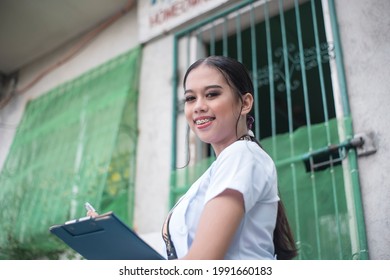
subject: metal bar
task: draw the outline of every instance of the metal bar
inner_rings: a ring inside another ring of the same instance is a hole
[[[347,92],[345,72],[343,61],[343,55],[341,47],[340,38],[338,27],[336,9],[334,4],[334,0],[327,0],[328,2],[332,32],[334,39],[334,44],[335,56],[337,68],[337,72],[339,79],[339,85],[342,95],[341,94],[342,100],[343,109],[345,116],[350,116],[351,114],[350,110],[348,97]]]
[[[329,123],[328,109],[326,97],[325,85],[323,75],[324,77],[323,72],[321,54],[319,39],[318,28],[316,12],[315,1],[311,0],[312,18],[313,24],[314,34],[316,49],[317,61],[319,74],[320,82],[321,93],[323,104],[324,120],[325,124]],[[326,131],[328,144],[330,144],[330,134],[329,127],[327,124],[326,127]]]
[[[332,86],[336,117],[337,118],[344,121],[339,123],[337,127],[340,141],[346,139],[346,131],[344,114],[342,97],[346,92],[341,93],[338,73],[334,50],[334,41],[335,41],[332,30],[331,18],[329,10],[328,1],[326,0],[321,0],[324,21],[324,25],[326,34],[326,40],[333,49],[328,50],[333,52],[333,54],[329,53],[330,56],[329,65],[331,76],[331,82]],[[348,213],[349,238],[351,246],[351,254],[352,256],[357,252],[359,247],[358,242],[357,221],[356,216],[352,213],[355,213],[355,207],[352,181],[350,171],[350,166],[348,160],[341,161],[342,167],[344,187],[346,198],[345,200]]]
[[[268,68],[269,83],[270,93],[270,100],[271,116],[272,144],[272,148],[273,158],[277,160],[277,156],[276,133],[276,119],[275,100],[275,96],[274,73],[273,65],[272,50],[272,41],[270,25],[269,10],[268,2],[266,2],[264,6],[264,11],[266,31],[267,52]]]
[[[191,62],[191,33],[186,34],[187,45],[186,49],[187,49],[186,59],[186,68],[188,68],[190,66]],[[190,181],[190,179],[189,168],[185,168],[184,171],[184,179],[186,183]],[[188,158],[190,157],[189,150],[189,148],[187,150],[188,155],[187,153]],[[189,138],[189,134],[186,134],[187,140],[188,142]],[[177,200],[177,196],[176,195],[174,202],[175,204]],[[190,143],[186,143],[186,146],[189,147],[189,144]]]
[[[348,158],[350,166],[351,166],[350,171],[351,175],[354,198],[355,204],[355,213],[357,221],[357,227],[359,239],[358,240],[360,249],[358,253],[359,255],[358,259],[369,259],[368,249],[367,244],[366,230],[364,217],[364,213],[362,205],[362,201],[360,189],[359,171],[358,171],[356,151],[350,151],[348,154]]]
[[[198,46],[196,48],[196,58],[199,58],[200,56],[200,50],[202,46],[201,43],[202,32],[199,32],[197,35],[197,42]]]
[[[214,23],[213,22],[212,27],[210,30],[210,45],[209,54],[211,55],[215,55],[215,27]]]
[[[368,249],[367,244],[366,229],[364,217],[364,212],[362,206],[362,199],[360,189],[360,184],[358,171],[356,151],[350,150],[348,154],[348,162],[350,166],[350,170],[355,204],[355,212],[357,223],[359,250],[358,254],[359,259],[369,259]],[[334,37],[335,56],[339,80],[339,84],[342,95],[343,108],[345,116],[350,116],[350,110],[346,87],[346,82],[343,61],[343,54],[341,48],[340,37],[338,29],[337,16],[334,0],[328,0],[333,37]],[[352,123],[346,123],[347,135],[353,135]]]
[[[302,36],[302,30],[300,20],[301,18],[299,8],[299,4],[298,0],[295,0],[295,10],[297,29],[298,41],[299,51],[300,63],[302,79],[302,84],[304,97],[305,111],[306,121],[306,125],[308,129],[308,131],[309,153],[313,148],[313,144],[311,128],[310,105],[309,107],[308,89],[307,85],[306,68],[304,58],[304,52]]]
[[[326,95],[324,77],[322,65],[321,53],[319,40],[318,27],[318,22],[316,13],[316,9],[315,2],[312,0],[311,3],[312,14],[312,18],[314,30],[317,59],[318,68],[320,81],[321,93],[323,104],[324,117],[325,121],[326,135],[328,143],[329,144],[331,139],[329,127],[328,123],[329,121],[327,100],[326,99]],[[338,210],[337,197],[335,200],[336,186],[336,182],[334,176],[334,171],[333,166],[331,163],[330,172],[331,179],[332,185],[332,190],[334,201],[334,207],[335,215],[337,222],[337,232],[339,233],[337,236],[339,248],[339,257],[342,258],[342,251],[340,231],[340,217],[338,214]],[[329,160],[332,164],[333,160],[332,155],[329,155]]]
[[[332,145],[315,150],[301,155],[295,156],[290,157],[283,160],[277,161],[274,163],[278,166],[281,166],[295,162],[309,160],[319,155],[330,154],[335,151],[340,150],[349,150],[360,146],[363,145],[362,139],[358,139],[352,138],[353,139],[346,140],[338,144]]]
[[[255,127],[255,133],[260,140],[261,136],[260,127],[260,120],[259,105],[260,99],[259,101],[258,84],[258,74],[257,57],[256,36],[256,29],[255,22],[254,9],[253,5],[251,5],[250,14],[250,22],[251,40],[251,44],[252,64],[252,68],[254,92],[254,101],[255,99],[254,105],[255,119],[258,120],[254,123]]]
[[[290,153],[291,157],[295,156],[294,140],[293,135],[294,125],[293,127],[294,119],[293,121],[292,107],[291,88],[290,79],[289,58],[287,38],[286,31],[285,21],[283,7],[283,0],[279,0],[279,13],[281,29],[282,41],[283,50],[284,68],[285,74],[286,94],[287,102],[288,118],[288,122],[290,141]],[[295,163],[291,161],[290,166],[293,180],[292,181],[292,185],[294,200],[295,208],[294,206],[295,216],[295,221],[297,229],[297,233],[298,240],[301,240],[300,235],[300,226],[298,202],[298,188],[296,178],[296,174]],[[301,256],[298,257],[301,258]]]
[[[242,36],[241,25],[241,15],[239,12],[236,17],[236,37],[237,55],[237,60],[242,63],[243,62],[242,51],[242,41],[241,34]]]
[[[313,198],[314,216],[315,224],[314,222],[315,228],[316,238],[318,255],[318,259],[321,259],[322,257],[321,242],[319,231],[320,231],[319,226],[319,214],[317,200],[317,188],[316,183],[315,176],[310,176],[311,180],[312,190]],[[312,161],[312,158],[309,159]]]
[[[228,26],[227,28],[227,26],[228,22],[227,24],[227,19],[225,16],[223,24],[223,54],[224,56],[228,56],[228,48],[227,31]]]
[[[331,172],[332,191],[333,195],[334,207],[335,212],[334,214],[336,221],[337,239],[337,243],[339,250],[339,260],[343,259],[343,255],[341,237],[341,228],[339,206],[337,195],[337,185],[334,173],[334,170],[333,163],[331,163],[330,174]]]
[[[286,30],[285,23],[283,7],[283,0],[279,0],[279,9],[281,29],[282,38],[283,54],[284,66],[285,76],[286,92],[287,104],[288,116],[288,120],[289,134],[293,133],[293,122],[292,109],[291,92],[290,75],[289,62],[289,58],[287,40]],[[290,141],[290,148],[292,153],[291,156],[295,155],[294,154],[294,149],[292,144]]]
[[[310,112],[310,108],[308,98],[308,93],[306,75],[306,69],[304,61],[304,56],[302,36],[302,31],[300,21],[301,18],[299,8],[299,4],[298,0],[295,0],[294,3],[297,33],[298,40],[299,52],[302,80],[303,91],[305,107],[306,121],[308,133],[309,151],[310,153],[313,149],[312,140],[311,123]],[[296,205],[295,210],[297,218],[296,217],[297,222],[296,222],[299,226],[297,226],[297,236],[298,240],[301,240],[300,236],[300,225],[298,203],[298,194],[296,190],[294,190],[294,200]],[[315,175],[313,171],[311,171],[311,180],[315,180]],[[298,258],[302,258],[301,254],[299,254]]]
[[[173,45],[173,62],[172,85],[173,90],[172,99],[172,120],[171,147],[171,172],[169,202],[169,207],[173,207],[175,200],[176,177],[177,176],[173,172],[177,167],[177,156],[176,152],[177,142],[177,104],[178,104],[177,100],[178,88],[177,90],[178,82],[178,75],[177,77],[178,69],[178,56],[177,58],[178,50],[178,43],[179,37],[175,35]]]

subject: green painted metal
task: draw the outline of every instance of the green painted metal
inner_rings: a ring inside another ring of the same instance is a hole
[[[306,76],[306,69],[304,61],[304,55],[303,46],[302,33],[301,22],[300,24],[301,19],[298,0],[294,0],[295,15],[297,27],[298,42],[299,48],[300,66],[302,70],[302,82],[305,108],[306,124],[308,128],[308,150],[310,154],[313,149],[311,130],[310,108],[308,98],[308,92]],[[301,231],[299,215],[299,210],[296,206],[294,210],[295,212],[295,216],[296,236],[298,240],[301,240]],[[296,188],[294,188],[294,201],[295,205],[298,205],[298,193]],[[275,149],[275,143],[273,143],[273,149]],[[301,254],[297,257],[301,258]]]
[[[241,62],[243,61],[242,53],[241,36],[241,16],[239,13],[236,17],[236,27],[237,37],[236,41],[237,51],[237,60]]]
[[[210,55],[215,55],[215,43],[216,37],[215,32],[215,28],[214,23],[211,29],[210,28],[211,37],[211,41],[212,43],[210,45]]]
[[[271,33],[269,13],[269,6],[267,1],[265,4],[264,11],[266,30],[267,51],[268,71],[269,75],[270,95],[271,118],[271,122],[272,136],[276,136],[276,119],[275,114],[276,116],[275,107],[275,97],[274,74],[274,70],[272,58],[272,48]],[[274,137],[273,146],[273,157],[277,157],[276,141]]]
[[[176,135],[177,127],[177,114],[178,102],[177,98],[178,92],[178,56],[177,58],[178,50],[178,39],[181,36],[175,35],[173,45],[173,50],[174,54],[173,59],[172,87],[173,88],[172,103],[172,131],[171,144],[172,142],[171,149],[171,170],[177,170],[177,133]],[[174,205],[176,194],[177,183],[175,174],[172,173],[170,180],[170,195],[169,202],[171,208]]]
[[[302,76],[302,81],[304,100],[305,108],[306,124],[309,129],[308,139],[309,143],[309,152],[311,152],[313,148],[312,140],[312,136],[310,132],[311,120],[310,113],[309,98],[306,73],[306,68],[304,60],[303,42],[302,37],[301,18],[299,8],[299,4],[298,0],[294,0],[294,5],[296,16],[297,31],[298,39],[299,50],[300,64]]]
[[[320,45],[318,31],[318,26],[316,12],[316,8],[314,0],[311,0],[312,18],[313,23],[314,27],[314,34],[316,50],[317,59],[319,75],[320,81],[321,93],[323,105],[323,109],[325,122],[328,122],[329,118],[328,113],[328,109],[326,97],[325,86],[323,69],[321,61],[320,49]],[[327,138],[329,143],[328,143],[330,146],[330,138],[329,131],[327,131]]]
[[[258,53],[257,47],[256,40],[257,42],[256,33],[255,18],[253,5],[250,5],[250,29],[251,41],[252,67],[252,77],[254,89],[254,94],[253,92],[254,98],[255,100],[259,100],[258,84],[257,57],[257,51]],[[259,102],[255,102],[254,105],[254,113],[257,118],[258,121],[254,123],[254,127],[255,133],[259,136],[257,137],[261,137],[260,132],[260,119],[259,106]]]
[[[228,55],[228,47],[227,36],[228,36],[227,32],[228,26],[227,27],[228,23],[228,22],[226,18],[224,19],[223,28],[223,34],[222,38],[223,42],[223,55],[226,56]]]
[[[285,77],[290,77],[289,61],[288,54],[287,39],[285,21],[283,7],[283,1],[279,0],[279,8],[281,31],[282,37],[284,65]],[[286,91],[288,122],[289,134],[292,136],[293,132],[292,102],[291,93],[291,88],[290,79],[286,79]],[[296,176],[296,172],[295,163],[291,161],[290,168],[291,166],[292,185],[294,201],[298,204],[298,196]],[[293,157],[295,156],[294,145],[293,137],[290,138],[289,144],[290,148],[290,156]],[[296,215],[296,219],[295,219],[297,230],[296,229],[298,240],[300,240],[300,232],[298,228],[300,228],[299,215]],[[317,226],[319,222],[315,222],[316,230],[317,242],[319,239],[319,230]],[[316,247],[321,248],[319,242]],[[317,213],[317,209],[315,206],[315,210]],[[315,215],[316,219],[317,221],[317,215]],[[299,254],[299,259],[301,256]],[[272,138],[276,138],[275,136]],[[313,200],[316,201],[316,199]]]
[[[359,243],[360,250],[355,257],[359,259],[369,259],[366,231],[361,193],[357,162],[357,155],[355,150],[350,150],[348,154],[348,158],[353,189],[357,222],[358,229]],[[328,0],[328,4],[330,12],[330,17],[335,46],[336,62],[339,80],[339,85],[342,95],[342,103],[344,115],[348,117],[351,116],[350,111],[346,83],[345,73],[343,61],[343,55],[341,46],[337,20],[337,15],[334,0]],[[353,138],[353,131],[352,122],[349,121],[345,123],[347,138]]]
[[[207,37],[211,40],[206,46],[210,55],[216,54],[234,56],[245,64],[251,71],[255,89],[254,95],[256,102],[254,108],[256,136],[260,138],[265,150],[272,156],[278,169],[280,192],[289,214],[300,250],[299,259],[334,259],[367,258],[365,235],[365,228],[362,212],[356,161],[356,156],[352,142],[352,128],[348,104],[344,104],[344,116],[339,119],[335,118],[329,66],[324,58],[327,54],[322,46],[324,38],[321,3],[317,1],[303,2],[294,0],[294,7],[286,11],[282,0],[271,1],[243,1],[175,34],[174,45],[190,34],[203,42],[204,26],[211,26]],[[190,166],[185,170],[172,169],[171,204],[187,190],[189,186],[210,164],[215,157],[211,156]],[[354,190],[353,199],[357,206],[352,218],[358,220],[359,252],[356,252],[350,234],[354,229],[349,227],[348,219],[351,215],[346,204],[344,180],[345,172],[339,162],[349,160],[351,178]],[[343,102],[348,102],[343,75],[341,51],[338,35],[336,38],[334,54],[337,63],[343,97]],[[236,34],[228,36],[226,31],[233,12],[235,16]],[[348,135],[347,139],[339,139],[338,127],[341,123],[345,125]],[[304,125],[297,121],[296,105],[303,107]],[[249,25],[245,28],[241,27],[242,7],[249,18]],[[270,2],[278,4],[279,15],[270,17]],[[330,0],[333,33],[337,33],[336,16]],[[174,76],[176,80],[178,49],[174,49]],[[263,9],[263,23],[256,22],[259,15],[256,9]],[[217,34],[217,21],[222,28],[222,34]],[[286,105],[280,106],[281,91]],[[177,81],[174,88],[174,98],[177,98]],[[268,116],[263,111],[268,108],[261,104],[269,104]],[[295,57],[292,52],[296,43],[298,45]],[[300,83],[297,92],[297,83],[292,79],[299,79]],[[311,49],[307,48],[308,40],[313,44]],[[176,125],[171,135],[176,138]],[[282,77],[283,87],[279,86]],[[176,122],[177,112],[173,114]],[[290,26],[296,26],[295,32]]]

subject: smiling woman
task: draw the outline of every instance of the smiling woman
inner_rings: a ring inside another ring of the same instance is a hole
[[[246,68],[236,60],[220,56],[212,56],[198,61],[191,65],[185,74],[183,84],[185,92],[185,115],[189,126],[201,141],[211,144],[217,158],[206,171],[191,187],[170,212],[163,228],[163,237],[167,245],[167,254],[169,259],[290,259],[296,256],[296,248],[284,210],[278,195],[276,170],[274,163],[257,142],[249,128],[253,118],[249,116],[253,103],[253,85]]]

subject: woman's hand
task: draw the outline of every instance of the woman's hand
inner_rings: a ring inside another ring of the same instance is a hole
[[[96,212],[92,210],[88,210],[87,212],[87,216],[89,216],[93,218],[97,217],[99,214]]]
[[[84,206],[87,211],[87,216],[93,217],[93,218],[98,216],[99,215],[94,208],[89,202],[86,202],[84,205]]]

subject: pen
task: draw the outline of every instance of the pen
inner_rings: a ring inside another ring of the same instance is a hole
[[[92,205],[90,203],[86,202],[84,205],[86,210],[89,211],[96,212],[96,211]]]

